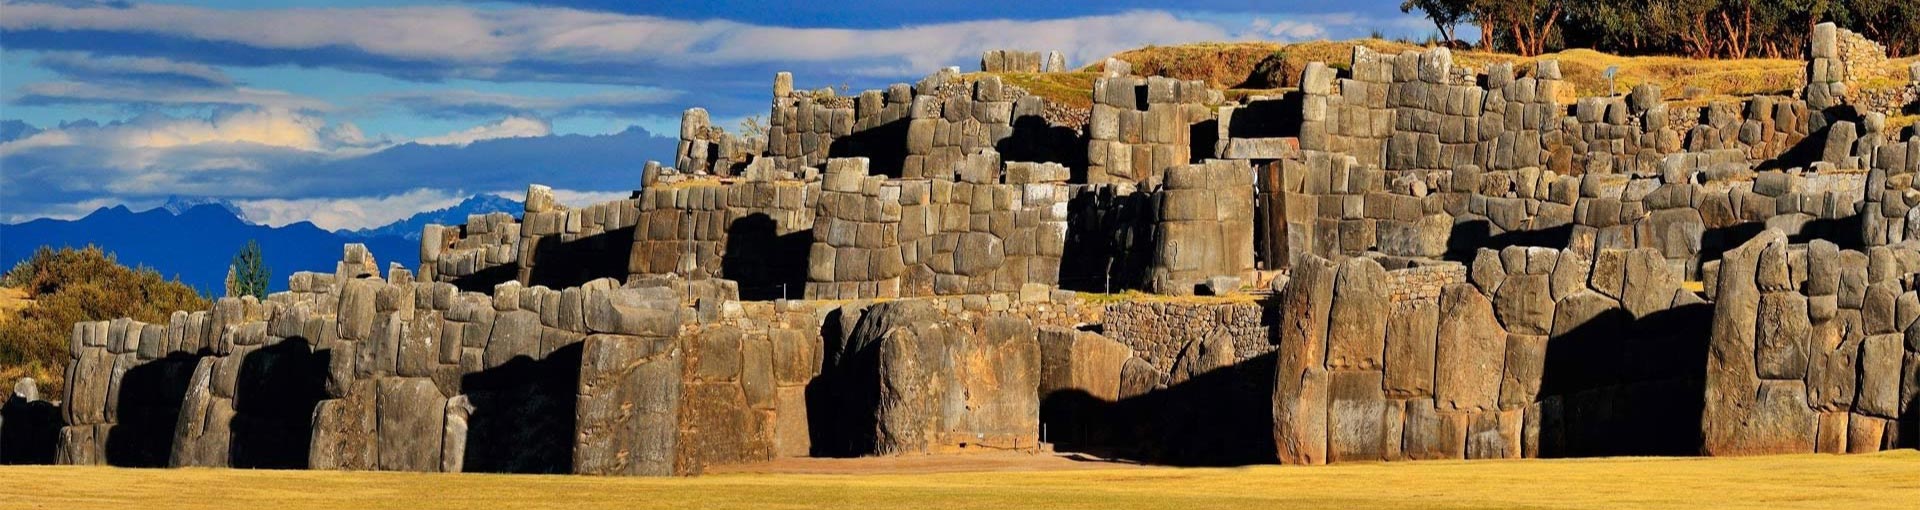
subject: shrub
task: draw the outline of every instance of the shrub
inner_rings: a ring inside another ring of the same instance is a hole
[[[0,286],[23,290],[31,303],[12,315],[0,315],[0,380],[10,384],[13,379],[27,375],[38,379],[44,395],[59,395],[69,359],[68,346],[74,323],[128,317],[147,323],[165,324],[173,311],[207,309],[209,302],[176,278],[169,280],[150,268],[130,268],[120,265],[113,256],[94,246],[79,249],[43,247],[0,277]]]

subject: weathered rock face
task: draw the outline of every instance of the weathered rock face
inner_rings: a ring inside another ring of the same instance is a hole
[[[1018,450],[1038,448],[1039,390],[1042,356],[1036,328],[1024,318],[998,317],[964,321],[941,320],[934,303],[921,300],[879,303],[863,310],[840,346],[829,353],[830,389],[842,416],[826,443],[815,443],[830,454],[888,454]]]
[[[679,408],[682,399],[681,354],[670,340],[614,335],[595,335],[587,338],[583,348],[580,388],[581,395],[573,461],[575,472],[591,474],[664,475],[676,473]]]
[[[1252,171],[1243,163],[1226,160],[1211,160],[1203,164],[1179,166],[1166,170],[1166,184],[1159,200],[1160,207],[1155,235],[1155,256],[1149,277],[1148,290],[1163,294],[1188,295],[1212,277],[1226,276],[1249,280],[1254,266],[1252,195]]]
[[[1825,452],[1868,452],[1905,445],[1901,430],[1912,428],[1911,391],[1902,391],[1903,370],[1911,372],[1914,307],[1902,314],[1896,302],[1918,300],[1896,280],[1920,268],[1920,245],[1905,243],[1873,249],[1884,263],[1878,269],[1858,252],[1837,250],[1832,244],[1790,245],[1780,231],[1768,230],[1727,254],[1720,264],[1707,378],[1703,452],[1710,455]]]
[[[1634,266],[1652,272],[1669,270],[1655,250],[1600,250],[1597,255],[1542,248],[1513,247],[1479,251],[1471,273],[1462,265],[1415,266],[1382,271],[1376,260],[1353,258],[1335,264],[1311,255],[1297,255],[1292,279],[1281,298],[1281,346],[1274,405],[1277,444],[1282,462],[1307,464],[1369,460],[1491,458],[1624,454],[1684,454],[1698,449],[1699,372],[1704,362],[1705,307],[1668,277],[1651,275],[1627,280]],[[1354,346],[1381,342],[1381,363],[1364,363],[1372,354],[1356,355]],[[1354,332],[1376,335],[1370,343],[1352,343]],[[1622,302],[1661,303],[1635,310]],[[1379,285],[1346,284],[1355,280],[1379,279]],[[1367,315],[1384,323],[1377,329]],[[1377,310],[1368,314],[1340,310]]]
[[[188,384],[195,370],[195,360],[181,351],[183,343],[193,348],[210,344],[205,338],[207,312],[195,314],[175,313],[171,325],[149,325],[126,319],[76,324],[71,349],[73,357],[63,402],[72,402],[52,426],[61,427],[59,440],[45,443],[45,448],[57,447],[61,463],[158,467],[168,465],[171,447]],[[257,301],[226,300],[218,309],[227,320],[237,320],[247,307],[257,307]],[[31,400],[15,398],[22,411],[38,408]],[[32,417],[22,416],[23,431],[31,431]],[[38,447],[23,447],[16,450],[30,453]]]

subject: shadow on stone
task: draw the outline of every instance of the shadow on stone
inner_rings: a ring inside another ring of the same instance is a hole
[[[199,358],[185,353],[177,352],[165,358],[145,362],[129,370],[123,377],[115,411],[118,420],[105,446],[106,462],[111,465],[125,467],[164,467],[168,465],[180,409]]]
[[[873,412],[879,398],[877,349],[868,348],[867,342],[856,340],[854,336],[861,313],[857,310],[849,312],[849,306],[832,310],[823,322],[821,337],[825,345],[821,372],[808,384],[806,392],[811,449],[810,457],[854,457],[870,453],[876,440],[877,420]],[[848,345],[857,342],[861,345]]]
[[[1550,247],[1567,246],[1574,230],[1572,224],[1536,230],[1520,230],[1494,234],[1492,221],[1482,218],[1455,222],[1447,241],[1447,250],[1443,259],[1471,265],[1481,247],[1497,251],[1514,246]]]
[[[797,299],[803,296],[806,282],[807,260],[812,239],[812,230],[806,230],[780,235],[776,222],[765,213],[753,213],[735,220],[728,226],[725,254],[722,255],[721,274],[738,283],[741,301],[775,300],[785,298]]]
[[[1144,286],[1152,252],[1151,223],[1154,217],[1154,203],[1149,193],[1117,194],[1110,188],[1086,188],[1068,200],[1068,231],[1064,243],[1060,268],[1059,284],[1062,289],[1089,292],[1112,292]]]
[[[574,454],[572,450],[583,343],[575,342],[559,349],[538,361],[520,355],[497,367],[467,375],[462,380],[462,388],[474,408],[469,418],[463,470],[467,472],[522,473],[570,473]]]
[[[1050,125],[1043,117],[1035,115],[1024,115],[1013,119],[1011,125],[1012,131],[1010,135],[996,143],[994,149],[1001,154],[1003,161],[1057,163],[1070,169],[1071,175],[1081,176],[1084,183],[1087,138],[1070,127]]]
[[[525,283],[529,286],[545,286],[552,289],[575,287],[599,278],[612,278],[623,281],[627,278],[629,257],[633,247],[634,227],[626,227],[579,238],[572,241],[564,241],[557,235],[542,236],[532,249],[533,266]],[[493,286],[474,290],[491,294]],[[517,278],[516,274],[494,283],[499,283]]]
[[[306,338],[292,337],[248,353],[241,362],[234,394],[234,416],[231,423],[230,466],[236,468],[305,469],[309,466],[309,447],[313,431],[312,417],[317,403],[326,398],[325,385],[331,350],[314,352]]]
[[[833,139],[828,149],[828,158],[863,157],[869,158],[869,170],[871,175],[883,175],[894,178],[901,178],[907,154],[910,118],[902,118],[894,121]]]
[[[1539,424],[1539,454],[1541,458],[1635,455],[1694,455],[1700,451],[1705,371],[1713,305],[1701,303],[1669,308],[1638,319],[1620,307],[1608,310],[1547,342],[1539,399]]]
[[[1041,399],[1041,421],[1046,438],[1058,452],[1081,452],[1103,457],[1177,466],[1231,466],[1276,463],[1273,430],[1272,391],[1277,354],[1268,353],[1194,376],[1184,382],[1112,403],[1077,389],[1052,392]]]
[[[30,401],[9,395],[7,401],[0,405],[0,465],[51,464],[55,462],[60,428],[64,425],[60,407],[43,399]],[[162,461],[165,461],[163,449]]]
[[[463,292],[476,292],[491,293],[495,286],[504,282],[516,280],[518,275],[517,265],[505,264],[487,268],[473,274],[456,278],[451,283]]]

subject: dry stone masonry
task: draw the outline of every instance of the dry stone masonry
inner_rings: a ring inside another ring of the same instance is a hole
[[[0,462],[672,476],[780,458],[1063,451],[1178,465],[1649,455],[1866,452],[1920,445],[1920,134],[1887,123],[1912,97],[1857,89],[1877,47],[1827,24],[1813,28],[1806,82],[1792,94],[1680,107],[1651,84],[1618,96],[1575,98],[1554,60],[1467,69],[1443,49],[1384,54],[1356,47],[1347,66],[1307,64],[1295,90],[1231,101],[1203,83],[1136,75],[1122,59],[1100,63],[1089,108],[1070,108],[1001,80],[1022,73],[1068,71],[1059,52],[986,51],[975,74],[952,68],[877,91],[796,90],[792,74],[776,75],[765,133],[726,133],[700,108],[686,110],[672,163],[645,162],[633,196],[600,204],[560,204],[546,186],[530,185],[524,211],[425,227],[418,268],[380,267],[364,248],[350,244],[333,273],[299,273],[268,299],[232,298],[149,325],[126,319],[75,324],[64,394],[43,400],[30,380],[18,382],[0,414]]]

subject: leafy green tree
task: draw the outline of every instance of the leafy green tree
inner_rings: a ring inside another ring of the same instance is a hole
[[[1886,45],[1890,55],[1899,56],[1916,49],[1911,45],[1920,44],[1920,0],[1847,0],[1846,8],[1859,32]]]
[[[226,295],[230,297],[253,296],[259,299],[265,299],[271,276],[270,269],[265,265],[258,242],[250,240],[234,258],[230,266],[226,284]]]

